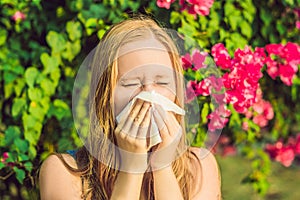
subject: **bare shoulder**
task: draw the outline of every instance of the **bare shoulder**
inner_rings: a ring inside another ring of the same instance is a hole
[[[51,199],[51,200],[70,199],[80,199],[81,191],[81,184],[80,177],[66,168],[61,159],[59,159],[57,155],[50,155],[43,163],[40,169],[39,176],[39,183],[41,198],[42,200],[46,200]],[[67,164],[74,168],[78,168],[77,167],[76,163],[72,156],[66,154],[61,154]]]
[[[198,162],[193,162],[194,164],[199,166],[194,166],[199,173],[195,173],[197,177],[194,177],[198,180],[199,180],[198,184],[200,185],[201,183],[201,189],[197,191],[193,199],[195,200],[202,199],[220,200],[221,198],[221,179],[219,167],[215,157],[210,151],[204,148],[191,147],[190,149],[193,154],[197,157]]]

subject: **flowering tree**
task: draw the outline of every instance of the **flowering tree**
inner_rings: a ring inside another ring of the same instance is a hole
[[[131,12],[151,13],[161,22],[178,31],[185,40],[185,46],[191,46],[195,43],[202,48],[192,49],[182,56],[182,63],[185,70],[184,75],[192,80],[187,83],[187,102],[197,99],[200,105],[201,121],[199,126],[191,128],[196,135],[194,145],[200,147],[204,132],[209,131],[213,132],[223,130],[217,144],[213,149],[215,153],[223,155],[235,154],[244,155],[252,161],[252,169],[244,181],[250,183],[259,194],[266,194],[268,187],[267,178],[271,171],[270,160],[278,161],[284,166],[298,165],[300,154],[300,107],[299,103],[300,75],[300,53],[299,40],[300,8],[299,1],[283,0],[278,1],[238,0],[215,1],[211,0],[198,0],[108,1],[86,1],[78,0],[62,2],[34,1],[12,1],[2,0],[0,4],[0,75],[1,94],[0,103],[2,110],[0,117],[0,184],[5,198],[33,199],[38,197],[37,193],[28,193],[28,189],[34,185],[34,177],[40,162],[53,151],[63,152],[68,149],[74,149],[82,144],[73,125],[70,96],[78,66],[111,25],[128,17]],[[211,67],[205,63],[210,56],[219,71],[209,76],[201,73]],[[10,194],[9,187],[18,187],[19,194]]]

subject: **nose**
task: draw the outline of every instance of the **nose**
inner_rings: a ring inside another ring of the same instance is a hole
[[[144,81],[143,85],[142,83],[143,89],[145,91],[150,91],[154,90],[154,81]]]

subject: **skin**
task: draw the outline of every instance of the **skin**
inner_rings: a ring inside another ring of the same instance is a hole
[[[145,127],[149,126],[150,118],[152,113],[159,128],[162,142],[155,146],[155,150],[150,159],[151,168],[158,169],[153,171],[155,199],[159,200],[172,199],[183,199],[180,188],[173,171],[171,167],[172,158],[169,160],[164,159],[174,153],[179,141],[181,134],[180,127],[173,113],[165,111],[158,107],[153,111],[150,103],[138,100],[132,108],[128,117],[117,125],[115,132],[118,147],[135,155],[145,155],[151,147],[147,146],[146,139],[140,139],[147,134]],[[175,99],[175,85],[174,76],[170,76],[172,69],[172,65],[168,53],[161,44],[156,41],[149,42],[162,50],[148,49],[144,50],[130,51],[118,58],[118,81],[114,95],[114,109],[115,115],[119,114],[132,98],[142,91],[154,91],[168,98],[173,102]],[[52,155],[45,160],[39,173],[41,200],[80,199],[81,191],[81,183],[80,178],[68,171],[57,157]],[[207,152],[207,156],[201,159],[201,168],[196,160],[189,161],[191,169],[194,173],[196,182],[192,182],[196,186],[195,190],[192,194],[194,200],[203,199],[207,199],[216,200],[220,199],[220,183],[218,166],[213,155]],[[132,200],[145,199],[141,194],[142,190],[143,170],[139,173],[132,173],[120,171],[116,180],[111,199],[128,199]],[[145,171],[148,165],[146,156],[133,156],[121,155],[124,167],[132,171],[136,166],[131,163],[139,163],[139,167]],[[76,168],[76,162],[70,155],[63,155],[67,162]],[[194,151],[200,159],[201,152],[206,151],[194,147]],[[130,47],[124,46],[122,51],[130,50]],[[202,183],[202,188],[196,188]],[[139,85],[133,85],[136,83],[143,83]],[[161,168],[162,163],[165,167]],[[169,75],[167,78],[163,75]]]
[[[119,67],[118,72],[120,78],[116,87],[114,96],[115,102],[116,113],[119,113],[122,108],[136,95],[142,91],[154,91],[168,98],[174,102],[175,100],[175,81],[172,68],[172,64],[167,50],[147,49],[136,50],[121,56],[118,60]],[[120,123],[116,129],[116,137],[118,146],[124,150],[137,154],[145,154],[145,158],[138,162],[144,162],[145,172],[147,168],[147,158],[146,154],[151,147],[147,146],[147,140],[140,138],[146,135],[148,129],[142,128],[149,126],[150,118],[150,103],[138,100],[132,109],[128,117],[124,123]],[[157,107],[154,111],[154,118],[160,128],[160,134],[163,141],[156,146],[154,155],[151,156],[150,163],[153,166],[164,161],[164,158],[168,157],[173,154],[179,141],[181,132],[178,131],[180,127],[174,115],[170,112],[164,112],[161,108]],[[143,173],[135,174],[121,171],[116,180],[116,186],[113,191],[111,199],[119,199],[127,195],[129,199],[139,199],[140,197]],[[166,187],[160,187],[160,181],[155,181],[155,193],[156,199],[183,199],[178,183],[171,167],[171,160],[169,160],[168,167],[154,172],[154,180],[168,180],[168,190],[173,193],[166,192]],[[134,163],[135,156],[123,156],[121,160],[131,160],[127,163]],[[157,48],[164,48],[158,42]],[[167,152],[158,152],[162,149],[167,149]],[[129,167],[125,166],[126,170]]]

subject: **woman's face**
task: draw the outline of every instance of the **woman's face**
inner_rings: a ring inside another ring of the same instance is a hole
[[[114,92],[114,110],[116,116],[120,113],[129,102],[138,94],[142,91],[154,91],[168,98],[174,102],[176,94],[175,72],[173,69],[170,57],[165,47],[156,40],[151,39],[144,43],[145,45],[139,43],[140,48],[134,45],[123,46],[120,51],[122,54],[118,59],[118,72],[117,83]],[[149,43],[151,47],[148,47]]]

